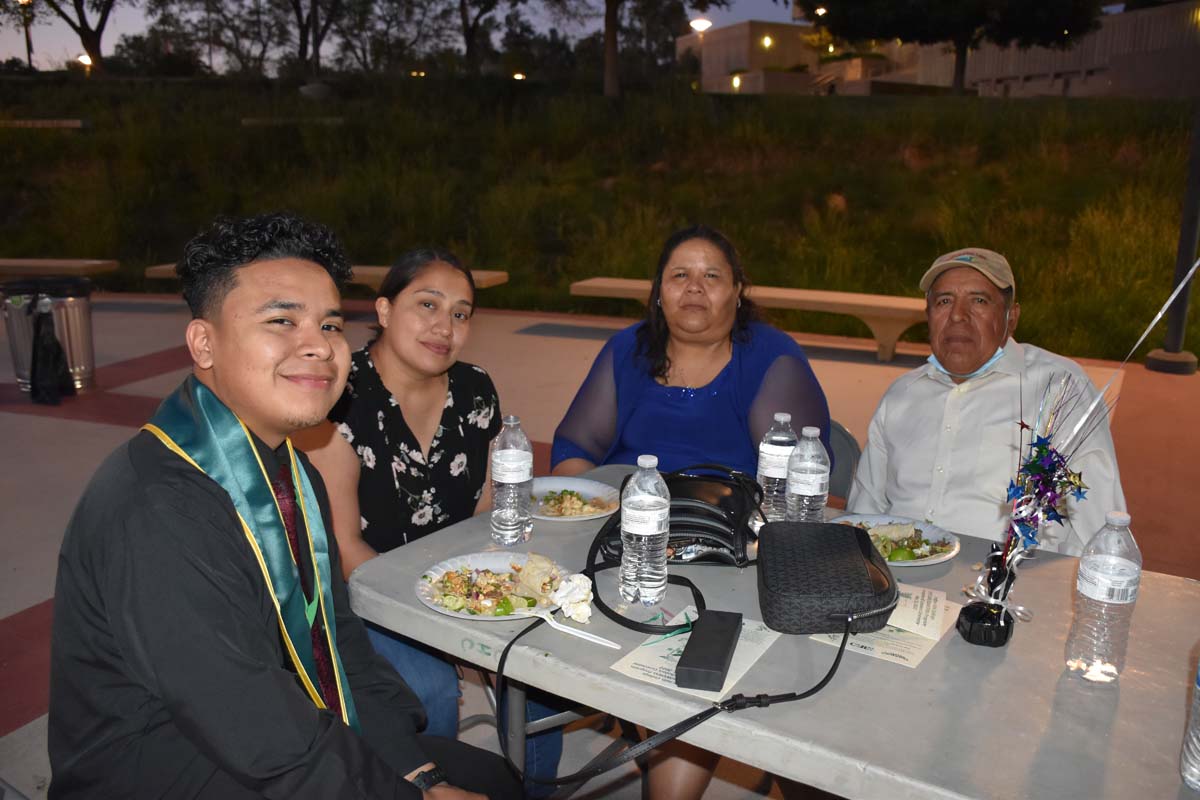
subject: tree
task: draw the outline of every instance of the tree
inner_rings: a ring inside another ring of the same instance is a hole
[[[74,0],[70,10],[66,8],[64,0],[40,0],[58,17],[64,21],[79,38],[82,46],[92,63],[91,70],[103,71],[103,58],[101,48],[102,35],[114,8],[118,0]],[[89,17],[89,11],[96,15],[94,20]]]
[[[214,50],[222,54],[227,72],[246,75],[264,75],[268,57],[288,43],[289,31],[288,13],[281,3],[268,0],[151,0],[147,10],[156,23],[169,18],[176,18],[195,32],[196,46],[204,48],[209,71],[215,71]]]
[[[604,26],[604,96],[614,98],[620,97],[620,50],[619,41],[622,25],[622,10],[627,0],[604,0],[605,5]],[[678,30],[662,29],[654,31],[654,36],[672,46],[674,37],[687,33],[686,14],[682,3],[675,0],[631,0],[635,15],[645,20],[654,19],[662,20],[677,17],[679,26]],[[722,8],[730,6],[731,0],[694,0],[688,4],[697,12],[703,13],[711,8]],[[671,14],[674,8],[678,8],[679,14]],[[647,45],[647,50],[653,49]]]
[[[199,45],[189,32],[179,25],[177,19],[169,17],[150,26],[145,33],[121,36],[108,63],[108,69],[111,73],[159,76],[188,77],[205,74],[209,71],[202,58]]]
[[[48,9],[38,0],[0,0],[0,28],[11,27],[23,30],[26,47],[26,62],[24,71],[33,71],[32,54],[33,50],[31,29],[34,25],[47,22]]]
[[[366,72],[380,72],[400,65],[403,59],[436,51],[447,42],[449,30],[453,27],[454,8],[444,0],[346,0],[344,11],[335,27],[339,40],[339,55],[344,65]]]
[[[903,2],[888,0],[796,0],[808,18],[827,28],[833,36],[853,41],[896,38],[922,44],[951,43],[955,51],[954,92],[963,93],[968,52],[985,40],[1004,47],[1015,44],[1023,48],[1034,46],[1069,48],[1079,37],[1098,27],[1102,0],[910,0]],[[823,5],[827,12],[818,17],[815,10]]]
[[[287,0],[287,6],[291,11],[295,25],[297,51],[296,62],[309,77],[316,78],[321,72],[320,49],[331,29],[343,12],[344,0]]]
[[[568,40],[554,28],[543,34],[537,31],[521,14],[519,10],[514,9],[506,15],[504,31],[501,41],[502,59],[506,73],[522,72],[531,75],[563,78],[574,73],[576,65],[575,55]]]

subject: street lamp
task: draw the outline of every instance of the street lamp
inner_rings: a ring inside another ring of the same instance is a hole
[[[93,62],[91,58],[86,52],[78,56],[76,60],[85,67],[85,77],[90,77],[90,73],[93,65]]]
[[[32,44],[30,28],[32,19],[31,6],[32,0],[17,0],[21,8],[21,13],[25,36],[27,55],[27,64],[30,69],[33,70],[32,57]]]
[[[770,49],[773,45],[773,41],[772,37],[768,35],[764,35],[761,39],[761,44],[764,49]]]
[[[822,6],[815,9],[815,14],[819,17],[823,16],[828,13],[827,9]]]
[[[523,73],[517,72],[512,75],[513,80],[520,81],[524,81],[528,77]]]
[[[711,27],[713,23],[709,20],[704,18],[697,18],[689,22],[689,26],[695,31],[701,35]]]

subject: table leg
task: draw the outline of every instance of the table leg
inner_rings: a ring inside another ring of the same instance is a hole
[[[525,760],[526,737],[525,730],[527,712],[526,707],[526,693],[524,685],[508,679],[506,683],[505,712],[505,733],[509,758],[519,769],[524,770]]]

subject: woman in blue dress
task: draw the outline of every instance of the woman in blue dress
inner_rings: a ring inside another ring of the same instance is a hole
[[[677,231],[665,243],[658,263],[644,320],[614,335],[601,351],[555,434],[552,451],[553,473],[571,476],[605,463],[633,464],[641,453],[657,454],[662,472],[700,463],[715,462],[756,475],[757,446],[778,412],[791,412],[793,427],[818,426],[828,452],[829,414],[825,396],[802,349],[790,336],[758,320],[756,308],[746,294],[749,284],[735,248],[724,235],[703,225]]]
[[[572,476],[602,464],[633,464],[640,453],[657,454],[661,471],[672,471],[695,464],[715,462],[755,476],[758,444],[779,411],[791,413],[793,427],[816,426],[829,453],[829,415],[827,401],[802,349],[791,337],[758,320],[755,306],[746,295],[749,284],[734,245],[722,234],[704,225],[678,231],[667,239],[660,256],[644,320],[614,335],[601,351],[555,434],[552,450],[553,473]],[[660,751],[652,761],[649,780],[651,798],[700,798],[710,779],[718,756],[676,741]]]

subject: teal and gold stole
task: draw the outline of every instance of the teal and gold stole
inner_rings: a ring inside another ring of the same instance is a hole
[[[169,449],[219,484],[230,496],[274,602],[283,638],[299,679],[317,707],[325,708],[314,658],[310,631],[313,618],[320,613],[334,668],[341,708],[337,709],[343,722],[358,731],[359,726],[352,696],[336,643],[336,625],[331,587],[329,542],[315,494],[305,470],[301,468],[291,443],[287,441],[291,473],[308,540],[314,575],[313,604],[306,600],[271,481],[246,426],[209,388],[190,375],[180,388],[167,397],[144,429],[152,433]]]

